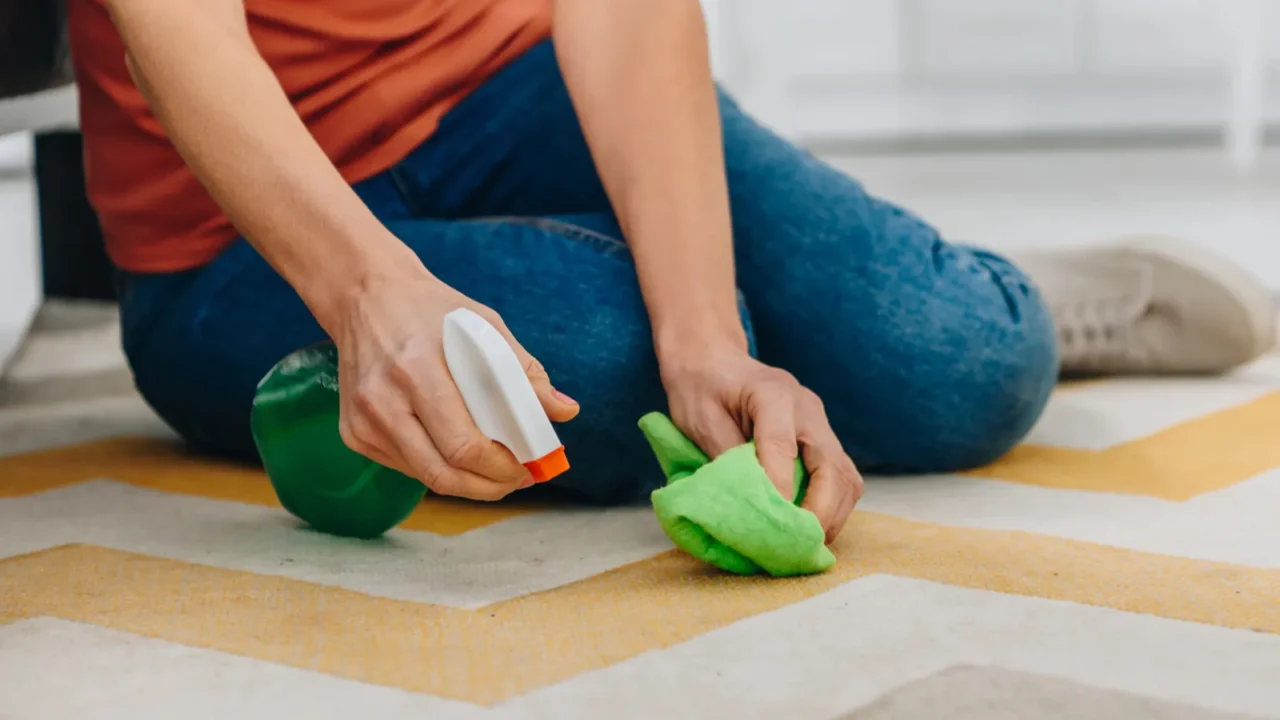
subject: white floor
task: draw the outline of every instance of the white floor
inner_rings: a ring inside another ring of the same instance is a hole
[[[1270,285],[1280,290],[1280,149],[1270,149],[1258,171],[1245,176],[1231,170],[1217,147],[1202,150],[1014,152],[1010,153],[847,156],[833,162],[864,182],[873,192],[911,208],[941,228],[950,239],[1002,249],[1082,245],[1129,233],[1162,233],[1178,235],[1209,246],[1252,268]],[[25,159],[22,147],[9,138],[0,138],[0,367],[12,354],[36,302],[38,283],[34,191],[30,178],[16,176],[11,168]]]
[[[848,157],[837,160],[835,164],[864,182],[873,193],[911,208],[940,228],[949,239],[1001,249],[1082,245],[1129,233],[1157,233],[1177,235],[1213,248],[1250,267],[1271,286],[1280,289],[1280,148],[1269,149],[1257,171],[1245,176],[1230,169],[1219,147],[1202,150],[1087,151]]]

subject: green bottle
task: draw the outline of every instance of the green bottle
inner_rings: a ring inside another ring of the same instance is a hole
[[[373,539],[400,524],[419,505],[427,490],[423,483],[380,465],[349,449],[339,435],[338,352],[331,342],[296,351],[279,362],[259,383],[252,409],[251,430],[269,478],[284,508],[317,530],[334,535]]]

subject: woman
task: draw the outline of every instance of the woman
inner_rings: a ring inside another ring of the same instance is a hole
[[[640,499],[661,480],[633,423],[646,411],[667,408],[686,433],[713,455],[754,437],[762,463],[782,492],[790,492],[790,465],[801,456],[814,477],[805,504],[834,538],[862,494],[860,472],[935,472],[970,467],[996,458],[1024,436],[1040,414],[1059,370],[1054,322],[1031,280],[1000,256],[946,244],[932,228],[762,128],[712,85],[700,5],[694,0],[191,0],[70,0],[69,23],[81,98],[89,190],[120,276],[124,343],[139,389],[165,420],[198,448],[226,456],[254,458],[247,418],[256,383],[275,362],[294,349],[331,337],[341,352],[342,438],[356,451],[422,479],[435,493],[495,501],[528,484],[528,474],[509,452],[478,433],[448,375],[441,353],[441,320],[452,309],[469,306],[508,332],[547,411],[561,429],[575,467],[555,485],[585,500],[613,503]]]

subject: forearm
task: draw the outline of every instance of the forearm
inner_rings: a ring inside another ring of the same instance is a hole
[[[303,297],[322,324],[328,324],[344,294],[354,292],[384,271],[404,262],[407,253],[355,195],[296,114],[272,72],[257,52],[244,25],[243,7],[235,0],[202,0],[198,2],[152,2],[148,0],[111,0],[112,15],[128,49],[131,72],[176,148],[235,226]]]
[[[710,72],[704,20],[697,0],[557,0],[554,30],[557,51],[565,80],[605,187],[633,253],[660,357],[713,342],[746,347],[737,307],[731,224],[716,93]]]

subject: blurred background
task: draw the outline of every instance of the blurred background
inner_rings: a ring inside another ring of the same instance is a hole
[[[1128,233],[1171,233],[1211,246],[1247,264],[1280,290],[1280,149],[1280,0],[705,0],[716,75],[745,106],[774,128],[859,178],[875,192],[918,211],[955,240],[1000,248],[1081,245]],[[103,262],[76,181],[75,94],[65,84],[65,53],[60,43],[0,48],[0,116],[0,366],[9,357],[44,296],[100,295],[107,291],[91,272]],[[34,30],[23,38],[44,38],[59,19],[46,3],[7,0],[12,21]]]

